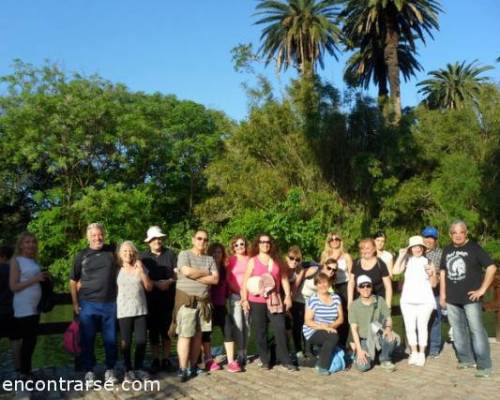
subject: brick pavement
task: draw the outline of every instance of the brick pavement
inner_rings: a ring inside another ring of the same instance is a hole
[[[446,345],[441,357],[435,360],[429,360],[424,368],[408,366],[406,360],[398,361],[396,372],[389,373],[377,367],[364,375],[354,370],[342,372],[326,377],[316,375],[313,369],[304,367],[297,373],[290,373],[276,368],[270,371],[262,371],[254,364],[249,365],[246,373],[230,374],[223,370],[193,379],[185,383],[180,383],[174,374],[160,375],[160,392],[125,392],[118,388],[115,392],[61,393],[41,393],[32,395],[31,399],[86,399],[90,400],[113,399],[170,399],[189,400],[275,399],[280,400],[351,399],[361,396],[366,398],[382,400],[391,399],[430,399],[449,400],[456,399],[479,400],[491,400],[499,396],[500,388],[500,372],[494,372],[490,379],[479,379],[474,377],[474,370],[457,370],[455,357],[451,346]],[[494,368],[500,366],[500,344],[493,343],[492,350]],[[48,376],[56,376],[65,374],[56,369],[43,371]],[[2,394],[0,399],[14,398],[12,395]]]

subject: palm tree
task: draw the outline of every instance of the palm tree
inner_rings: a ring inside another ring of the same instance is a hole
[[[388,77],[387,66],[384,60],[384,51],[383,46],[377,43],[377,41],[372,41],[363,47],[356,50],[346,63],[346,67],[344,71],[344,79],[350,86],[368,89],[371,81],[378,87],[379,106],[383,106],[386,102],[387,97],[389,93],[387,83]],[[412,52],[408,44],[400,43],[398,47],[398,58],[400,70],[405,81],[409,80],[411,76],[415,76],[415,71],[421,71],[422,67],[415,57],[416,53]]]
[[[471,101],[477,105],[477,95],[480,93],[481,85],[490,78],[478,76],[482,73],[493,68],[490,66],[483,66],[475,65],[477,60],[468,64],[456,62],[453,64],[447,64],[446,68],[432,71],[427,74],[433,78],[419,82],[416,86],[420,86],[419,93],[426,96],[424,102],[431,108],[454,109],[460,109],[467,103]]]
[[[438,29],[438,14],[441,10],[439,0],[344,0],[346,5],[342,15],[345,21],[344,32],[350,45],[362,49],[375,42],[380,43],[383,49],[384,62],[387,68],[387,75],[393,107],[395,122],[399,121],[401,113],[400,74],[401,66],[398,49],[402,42],[413,54],[416,50],[415,41],[420,38],[425,44],[425,33],[432,37],[432,29]]]
[[[261,0],[256,9],[256,14],[262,17],[255,23],[265,25],[260,38],[262,43],[259,51],[264,57],[267,64],[275,59],[278,71],[292,66],[298,69],[303,76],[310,76],[314,74],[317,62],[323,69],[324,65],[323,58],[325,52],[336,57],[337,46],[341,38],[341,31],[336,23],[338,15],[337,4],[339,0]]]

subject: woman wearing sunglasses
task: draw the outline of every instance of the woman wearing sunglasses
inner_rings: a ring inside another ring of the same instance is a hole
[[[245,273],[249,259],[247,252],[248,244],[244,236],[234,236],[230,242],[230,247],[231,255],[229,258],[227,266],[227,282],[229,294],[228,303],[229,310],[226,316],[226,324],[231,327],[235,341],[225,343],[226,353],[228,360],[227,370],[230,372],[239,372],[246,363],[246,357],[247,345],[250,333],[249,314],[243,310],[241,302],[241,292]],[[238,356],[236,361],[234,357],[235,351],[235,342],[238,350]]]
[[[293,340],[297,361],[304,357],[304,339],[302,331],[304,322],[305,306],[304,298],[302,294],[302,290],[305,274],[305,269],[301,266],[302,258],[302,254],[300,248],[297,246],[291,246],[288,250],[287,255],[285,258],[286,265],[288,266],[287,275],[291,287],[292,297],[291,320],[291,335]]]
[[[342,301],[342,306],[344,314],[344,324],[339,329],[339,344],[345,347],[349,331],[349,327],[347,321],[348,285],[349,280],[352,270],[353,261],[351,255],[344,250],[344,244],[341,235],[337,232],[330,232],[327,236],[324,249],[321,256],[322,264],[326,259],[331,258],[337,260],[337,267],[336,276],[334,282],[335,291],[340,297]]]
[[[354,262],[354,263],[348,284],[348,306],[352,303],[355,297],[355,283],[357,278],[362,275],[367,275],[371,280],[373,287],[373,294],[385,298],[387,305],[390,309],[392,300],[392,283],[388,269],[384,261],[378,258],[375,242],[372,238],[367,238],[360,241],[359,246],[360,258]]]
[[[299,370],[292,363],[288,352],[285,327],[285,316],[284,311],[290,310],[292,303],[289,281],[285,270],[282,271],[278,250],[271,236],[267,234],[259,234],[253,244],[250,259],[245,273],[242,289],[242,304],[244,309],[250,312],[253,329],[255,334],[258,353],[263,368],[270,369],[271,358],[268,343],[268,321],[272,326],[276,343],[277,359],[285,369],[291,372]],[[285,294],[284,307],[281,303],[281,286]],[[273,289],[264,293],[258,289],[263,286]]]

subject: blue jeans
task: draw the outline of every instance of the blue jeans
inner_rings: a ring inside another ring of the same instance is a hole
[[[456,305],[447,303],[448,319],[453,330],[454,344],[458,359],[460,363],[472,363],[476,362],[478,369],[491,369],[492,367],[488,337],[482,319],[482,304],[478,302],[462,305]]]
[[[392,355],[395,349],[396,345],[396,340],[391,341],[387,341],[383,336],[379,336],[380,341],[381,349],[379,356],[379,362],[391,361]],[[361,372],[365,372],[369,370],[373,367],[375,359],[374,361],[369,357],[367,357],[367,364],[358,364],[355,357],[354,365],[357,370]],[[363,350],[368,351],[367,340],[365,339],[360,339],[360,343]]]
[[[113,369],[117,360],[116,332],[117,310],[115,302],[109,303],[99,303],[87,301],[80,301],[81,310],[79,316],[80,326],[81,352],[82,363],[85,371],[92,371],[96,362],[94,348],[96,333],[99,326],[101,327],[105,352],[105,359],[106,369]]]
[[[429,354],[433,354],[435,355],[440,353],[442,345],[441,324],[442,319],[442,315],[441,308],[439,302],[439,296],[435,296],[436,304],[436,309],[431,316],[431,321],[429,339]]]

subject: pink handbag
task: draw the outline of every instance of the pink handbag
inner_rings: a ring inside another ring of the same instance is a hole
[[[81,353],[80,340],[80,330],[79,323],[77,320],[73,320],[66,330],[63,337],[63,346],[66,351],[73,354],[78,355]]]

